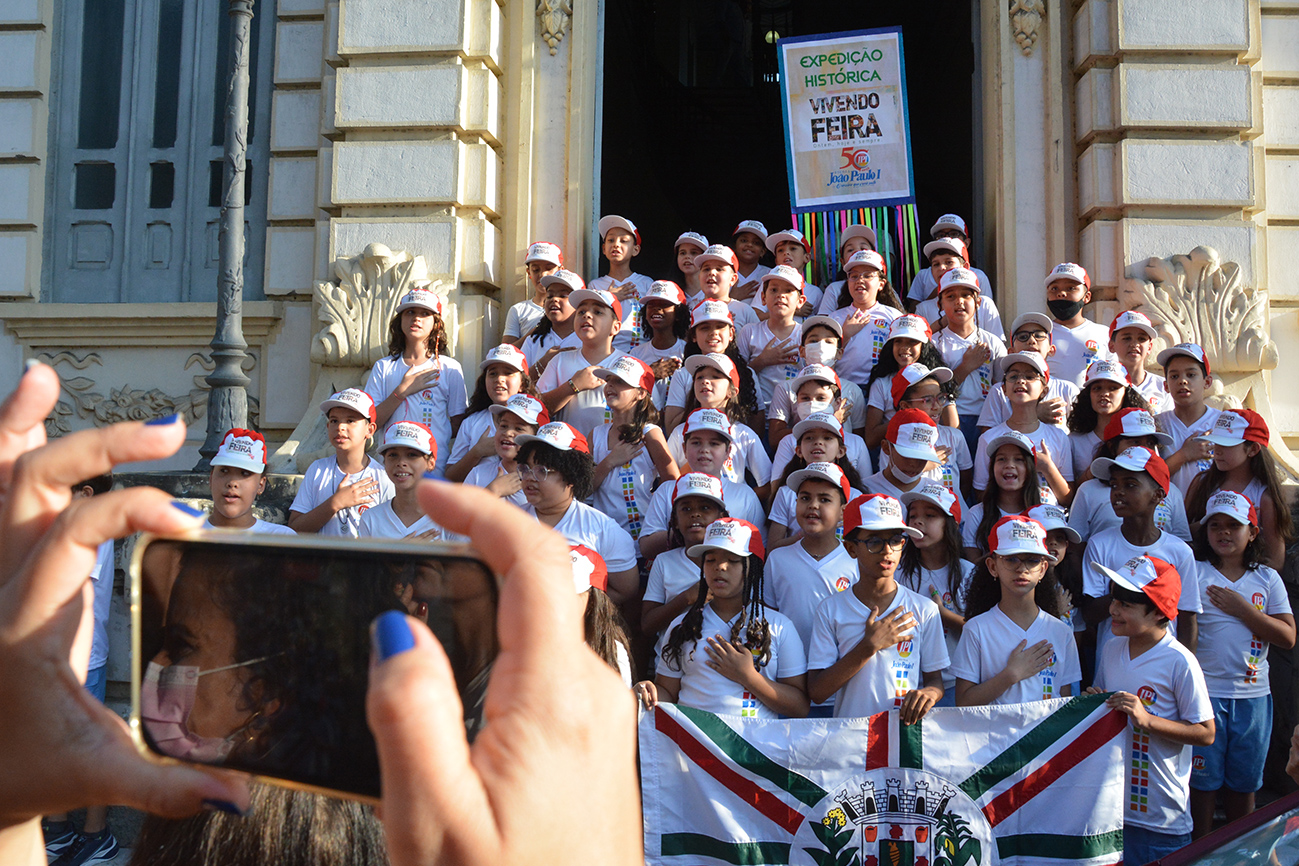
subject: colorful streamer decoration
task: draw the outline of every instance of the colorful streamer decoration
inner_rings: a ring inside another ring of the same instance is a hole
[[[791,214],[792,227],[801,231],[811,246],[812,252],[804,278],[818,286],[824,287],[839,278],[839,236],[850,225],[865,225],[875,230],[879,246],[878,251],[888,264],[890,282],[900,296],[904,295],[922,264],[918,222],[914,203],[902,205],[834,211],[816,211]]]

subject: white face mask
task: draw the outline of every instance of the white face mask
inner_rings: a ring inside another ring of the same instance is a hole
[[[890,462],[889,470],[896,480],[903,484],[908,485],[915,483],[923,477],[923,472],[915,475],[907,475],[900,471],[896,464]]]
[[[803,349],[805,358],[808,364],[820,364],[833,367],[837,356],[839,347],[836,342],[827,340],[805,342]]]
[[[799,420],[804,420],[809,416],[814,413],[831,411],[831,401],[827,400],[814,400],[809,402],[797,403],[795,406],[795,412]]]

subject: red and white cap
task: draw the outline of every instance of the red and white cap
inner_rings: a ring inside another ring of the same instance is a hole
[[[719,433],[730,441],[734,440],[733,429],[729,417],[724,413],[715,409],[701,408],[693,411],[686,420],[683,431],[683,441],[688,438],[691,434],[702,431],[711,431]]]
[[[590,455],[590,446],[585,436],[569,424],[562,422],[552,421],[539,427],[535,434],[523,434],[516,437],[515,442],[520,448],[531,441],[540,442],[563,451],[576,451]]]
[[[814,479],[824,481],[838,487],[843,494],[845,505],[851,498],[851,488],[845,474],[839,466],[830,462],[812,462],[802,469],[789,474],[786,480],[786,486],[797,494],[802,483],[809,479]]]
[[[593,587],[602,590],[608,590],[608,572],[606,562],[599,553],[581,544],[569,546],[573,572],[573,580],[576,593],[581,594]]]
[[[543,288],[547,287],[553,284],[561,284],[567,286],[570,290],[575,291],[581,290],[585,288],[585,284],[581,277],[575,272],[562,268],[554,272],[542,277],[540,283]]]
[[[621,321],[622,313],[620,301],[609,291],[586,288],[581,288],[572,292],[569,297],[569,303],[575,310],[582,302],[590,300],[611,308],[616,319]]]
[[[757,220],[742,220],[736,227],[732,233],[733,238],[747,232],[757,235],[765,245],[768,235],[768,231],[763,223]]]
[[[414,449],[423,454],[436,457],[437,451],[437,444],[430,428],[420,422],[402,421],[391,425],[385,431],[383,444],[377,449],[380,454],[391,448],[398,447],[406,447]]]
[[[377,422],[377,411],[373,398],[364,390],[357,388],[350,388],[335,393],[320,404],[319,409],[326,416],[331,408],[339,407],[354,411],[373,422]]]
[[[1043,556],[1049,563],[1056,563],[1055,559],[1045,547],[1046,529],[1036,519],[1023,515],[1012,515],[1003,517],[997,521],[989,534],[988,540],[990,553],[1003,556],[1022,553]]]
[[[216,454],[209,463],[213,466],[228,466],[242,469],[259,474],[265,472],[267,463],[267,452],[265,438],[254,430],[242,428],[233,428],[225,434]]]
[[[1103,380],[1126,386],[1130,384],[1130,379],[1125,369],[1118,362],[1107,359],[1102,359],[1091,362],[1086,371],[1083,387],[1085,390],[1092,382]]]
[[[1045,279],[1044,286],[1048,287],[1057,280],[1067,280],[1077,284],[1084,285],[1087,289],[1091,288],[1090,278],[1085,269],[1080,265],[1070,262],[1064,262],[1056,265]]]
[[[741,387],[741,379],[737,367],[727,355],[719,353],[703,353],[686,358],[683,365],[692,379],[701,368],[708,367],[717,370],[728,377],[737,390]]]
[[[909,526],[906,521],[903,508],[899,500],[885,494],[871,493],[860,496],[848,503],[843,516],[843,529],[845,538],[858,528],[868,531],[896,529],[912,538],[919,538],[923,533]]]
[[[721,244],[711,244],[699,255],[695,257],[694,262],[695,266],[702,269],[707,262],[716,262],[730,267],[738,272],[738,260],[731,247]]]
[[[870,267],[887,277],[887,267],[883,258],[879,253],[873,250],[861,250],[853,254],[843,265],[844,274],[851,274],[854,269],[861,267]]]
[[[767,283],[772,280],[783,280],[802,292],[805,282],[802,274],[793,267],[786,265],[777,265],[762,276],[761,280],[764,290]]]
[[[823,364],[811,364],[802,368],[799,373],[788,385],[791,394],[797,394],[798,389],[805,383],[809,381],[817,381],[831,384],[837,388],[841,388],[841,381],[833,368]]]
[[[1049,369],[1045,358],[1036,352],[1017,352],[1000,357],[994,361],[992,367],[993,379],[997,382],[1002,381],[1010,367],[1015,364],[1024,364],[1033,368],[1043,377],[1044,382],[1049,380]]]
[[[967,248],[965,243],[958,238],[938,238],[927,243],[923,248],[924,255],[928,258],[939,252],[946,252],[954,254],[965,260],[967,259]]]
[[[810,254],[811,248],[809,243],[801,231],[791,228],[769,235],[766,239],[765,243],[770,252],[775,252],[779,243],[783,241],[789,241],[801,244],[808,253]]]
[[[510,397],[505,404],[494,404],[489,407],[489,412],[495,418],[507,411],[526,423],[537,427],[550,423],[550,417],[544,404],[535,398],[525,394],[515,394]]]
[[[1152,340],[1156,338],[1157,334],[1151,321],[1145,314],[1135,310],[1127,310],[1118,314],[1109,326],[1109,335],[1112,340],[1119,330],[1127,328],[1136,328],[1147,334]]]
[[[404,294],[394,312],[398,314],[409,308],[418,308],[427,309],[441,316],[443,309],[443,297],[435,292],[425,289],[414,289]]]
[[[957,267],[946,272],[941,276],[938,295],[951,288],[961,287],[970,289],[977,293],[980,289],[978,278],[973,271],[963,267]]]
[[[1029,509],[1028,516],[1039,522],[1048,533],[1057,530],[1064,531],[1070,542],[1076,544],[1081,543],[1082,539],[1080,533],[1067,523],[1067,510],[1055,503],[1043,503]]]
[[[1134,407],[1122,408],[1112,416],[1105,427],[1103,438],[1106,441],[1121,437],[1130,438],[1153,436],[1161,447],[1173,445],[1173,437],[1158,430],[1154,418],[1148,411]]]
[[[674,245],[674,251],[679,248],[682,244],[689,244],[697,246],[701,251],[705,250],[709,245],[708,239],[703,235],[697,232],[691,231],[685,231],[678,236]]]
[[[891,443],[896,454],[906,457],[936,462],[940,462],[941,458],[936,450],[938,435],[937,425],[927,413],[917,409],[902,409],[895,413],[887,426],[885,438]]]
[[[832,330],[842,339],[843,332],[842,325],[839,321],[830,316],[821,315],[817,315],[806,318],[802,326],[802,333],[805,337],[809,330],[817,326],[823,326]]]
[[[718,550],[725,551],[742,557],[755,556],[765,560],[765,550],[759,529],[751,523],[740,518],[724,517],[713,522],[706,528],[703,543],[688,548],[687,555],[692,558],[702,558],[708,551]]]
[[[847,241],[856,238],[863,238],[869,242],[871,249],[877,249],[877,235],[874,229],[867,226],[859,224],[853,224],[844,229],[840,234],[839,239],[839,249],[842,250]]]
[[[726,303],[714,300],[704,300],[697,304],[691,311],[690,327],[694,327],[702,323],[711,321],[722,322],[734,325],[734,319]]]
[[[955,229],[960,231],[964,235],[968,237],[968,233],[964,219],[957,214],[949,213],[941,215],[931,227],[931,237],[936,236],[937,232],[946,229]]]
[[[894,408],[897,408],[906,390],[926,379],[932,379],[940,385],[949,382],[953,376],[953,371],[945,366],[931,369],[922,364],[914,363],[908,365],[893,375],[891,379],[891,395]]]
[[[897,318],[891,323],[888,336],[889,341],[896,338],[905,338],[915,340],[922,343],[928,342],[932,337],[932,330],[929,324],[923,317],[908,313]]]
[[[908,509],[912,503],[919,500],[929,502],[954,519],[959,524],[962,519],[960,502],[951,489],[941,482],[931,479],[923,479],[919,485],[910,491],[904,493],[900,499],[903,506]]]
[[[842,424],[833,412],[814,412],[798,422],[791,431],[796,443],[806,431],[813,429],[824,429],[836,434],[841,440],[845,439]]]
[[[1115,458],[1098,458],[1093,461],[1090,468],[1094,477],[1103,481],[1110,481],[1112,468],[1116,467],[1133,471],[1146,472],[1160,486],[1166,495],[1170,487],[1170,475],[1166,463],[1157,453],[1146,447],[1135,446],[1124,450]]]
[[[1002,445],[1011,444],[1026,452],[1031,459],[1036,460],[1036,448],[1033,442],[1024,434],[1008,428],[1006,431],[994,437],[985,444],[985,456],[991,460]]]
[[[607,381],[613,377],[632,387],[639,387],[648,392],[653,390],[656,380],[653,372],[645,362],[631,355],[624,354],[608,367],[597,368],[594,372],[595,377]]]
[[[669,280],[655,280],[641,298],[641,303],[647,305],[652,302],[665,303],[677,305],[686,303],[686,297],[682,289],[676,282]]]
[[[1203,366],[1206,376],[1211,374],[1209,362],[1206,354],[1200,345],[1193,343],[1180,343],[1162,350],[1156,358],[1161,367],[1167,367],[1172,358],[1179,356],[1185,356],[1194,359]]]
[[[1259,520],[1257,510],[1254,504],[1248,497],[1236,492],[1225,490],[1219,490],[1208,498],[1203,523],[1211,516],[1215,514],[1221,514],[1229,517],[1242,525],[1259,526]]]
[[[479,371],[485,370],[491,365],[497,363],[505,364],[520,372],[526,373],[528,369],[528,363],[522,351],[510,344],[501,344],[489,350],[484,359],[479,365]]]
[[[1268,426],[1262,417],[1252,410],[1244,409],[1223,410],[1215,420],[1213,427],[1208,434],[1196,438],[1208,440],[1216,445],[1233,446],[1250,440],[1266,447],[1269,443],[1270,437]]]
[[[1123,588],[1145,594],[1154,604],[1158,610],[1171,620],[1177,616],[1182,583],[1182,579],[1173,565],[1161,559],[1147,555],[1141,555],[1130,559],[1118,569],[1111,569],[1095,561],[1091,563],[1111,581]]]
[[[1040,327],[1050,336],[1053,331],[1053,320],[1048,316],[1042,313],[1036,312],[1028,312],[1020,315],[1015,319],[1009,332],[1011,337],[1027,324],[1034,324]]]
[[[673,487],[672,498],[673,505],[680,498],[694,496],[706,497],[725,508],[722,481],[718,478],[703,472],[688,472],[681,475],[676,481]]]
[[[562,267],[563,263],[562,251],[559,246],[553,243],[543,241],[530,244],[525,257],[524,263],[540,262],[553,264],[557,267]]]
[[[608,232],[614,228],[620,228],[632,233],[638,246],[642,243],[637,227],[632,221],[624,217],[616,215],[606,215],[599,220],[597,226],[599,236],[602,241]]]

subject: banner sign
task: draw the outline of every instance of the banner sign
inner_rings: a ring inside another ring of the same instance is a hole
[[[901,27],[787,38],[777,41],[791,201],[794,211],[835,210],[914,203],[914,192]]]

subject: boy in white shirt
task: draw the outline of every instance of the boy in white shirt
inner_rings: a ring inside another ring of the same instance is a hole
[[[965,221],[958,215],[948,213],[939,217],[931,228],[931,239],[936,240],[944,239],[957,241],[961,247],[962,266],[967,266],[969,239]],[[918,271],[907,291],[906,299],[910,310],[915,311],[916,305],[930,298],[937,289],[941,271],[937,273],[923,269]],[[986,273],[977,268],[969,267],[979,278],[981,293],[992,299],[992,284]]]
[[[1038,404],[1046,392],[1046,385],[1049,375],[1045,359],[1035,352],[1025,352],[1005,356],[994,363],[994,375],[1011,408],[1011,413],[1005,422],[989,429],[979,437],[976,454],[989,454],[988,444],[1009,431],[1019,432],[1033,443],[1039,476],[1057,502],[1067,502],[1075,473],[1072,463],[1072,448],[1066,432],[1061,428],[1041,421],[1038,414]],[[988,488],[991,461],[980,459],[974,467],[973,487],[977,495]]]
[[[562,267],[562,253],[558,245],[547,242],[537,242],[530,245],[524,260],[526,276],[533,289],[532,296],[511,306],[507,312],[503,331],[502,342],[518,347],[522,344],[524,337],[531,332],[544,314],[543,306],[547,291],[540,280]]]
[[[738,263],[737,273],[739,278],[737,287],[730,294],[736,300],[748,301],[757,310],[766,310],[762,292],[761,279],[771,268],[759,263],[766,251],[767,229],[763,223],[757,220],[743,220],[736,227],[733,233],[733,244]]]
[[[594,374],[597,369],[610,367],[624,353],[614,348],[614,341],[621,328],[624,317],[620,301],[609,292],[587,288],[571,292],[569,301],[576,311],[574,332],[583,343],[580,350],[558,354],[547,366],[537,384],[539,397],[553,420],[564,421],[588,438],[594,429],[607,421],[607,408],[604,396],[604,382]]]
[[[835,695],[835,717],[864,717],[897,708],[903,725],[918,722],[943,696],[942,671],[950,665],[937,604],[899,585],[894,578],[903,546],[921,533],[907,525],[900,502],[882,494],[867,494],[850,501],[844,516],[844,546],[858,566],[858,579],[848,592],[837,592],[817,606],[808,656],[809,696],[814,703],[823,703]]]
[[[1109,333],[1104,326],[1088,319],[1083,314],[1083,308],[1092,301],[1090,278],[1082,266],[1069,262],[1057,264],[1045,280],[1047,305],[1056,326],[1051,334],[1056,351],[1050,359],[1050,367],[1053,377],[1071,382],[1081,389],[1088,366],[1097,359],[1113,359],[1108,349]]]
[[[1172,408],[1172,402],[1164,386],[1164,377],[1149,372],[1144,368],[1152,350],[1157,334],[1149,318],[1139,311],[1129,310],[1121,313],[1114,319],[1109,328],[1109,349],[1128,373],[1130,382],[1147,402],[1153,415],[1157,415]]]
[[[631,260],[641,252],[641,238],[635,224],[620,215],[606,215],[598,221],[598,232],[601,239],[601,252],[609,264],[608,273],[591,281],[587,288],[608,293],[618,300],[621,326],[614,334],[614,347],[620,353],[626,353],[639,344],[642,338],[641,325],[642,306],[639,299],[650,287],[652,278],[632,271]],[[578,302],[570,300],[575,308]]]
[[[803,275],[787,265],[778,265],[761,278],[763,296],[767,309],[767,317],[764,321],[742,327],[736,344],[742,357],[755,374],[763,409],[769,405],[774,391],[799,375],[800,361],[801,326],[794,317],[803,300]]]
[[[1140,553],[1115,568],[1099,566],[1099,573],[1110,588],[1113,638],[1100,654],[1095,683],[1088,694],[1112,692],[1106,704],[1130,717],[1129,781],[1124,818],[1124,863],[1151,863],[1191,843],[1192,819],[1189,810],[1189,783],[1193,746],[1208,746],[1215,741],[1215,723],[1203,673],[1193,653],[1173,639],[1166,625],[1177,614],[1183,589],[1177,569],[1162,559]]]
[[[366,510],[392,497],[394,489],[382,467],[366,454],[366,445],[377,429],[375,404],[369,394],[359,389],[347,389],[334,394],[319,406],[327,421],[327,433],[336,455],[318,459],[309,466],[289,511],[288,524],[296,533],[338,537],[357,537],[361,518]]]
[[[783,265],[791,268],[803,274],[811,257],[811,246],[802,233],[796,229],[791,228],[768,236],[765,242],[768,249],[773,253],[776,266]],[[812,314],[819,306],[823,296],[822,288],[807,282],[803,287],[804,301],[796,313],[800,319]]]
[[[253,509],[257,496],[264,492],[266,484],[266,443],[261,434],[250,429],[232,428],[224,436],[216,454],[212,459],[209,483],[213,507],[201,528],[239,530],[257,533],[290,535],[297,534],[290,527],[265,521],[256,516]]]
[[[1165,372],[1165,385],[1173,404],[1172,408],[1158,414],[1155,420],[1172,441],[1166,450],[1166,459],[1171,475],[1172,484],[1185,494],[1195,476],[1212,465],[1213,444],[1202,437],[1211,433],[1220,411],[1206,405],[1205,401],[1212,388],[1213,380],[1207,357],[1202,347],[1192,342],[1168,347],[1159,353],[1157,360]]]
[[[802,322],[800,357],[803,368],[819,365],[834,368],[841,355],[843,327],[836,318],[826,315],[816,315]],[[772,449],[776,447],[799,419],[795,412],[796,396],[792,381],[773,391],[767,410],[768,431],[767,440]],[[840,379],[839,385],[846,412],[844,419],[845,427],[860,436],[865,423],[867,402],[860,387],[856,383]]]
[[[978,416],[993,384],[991,363],[1006,354],[1003,342],[994,335],[977,327],[974,314],[978,293],[978,280],[972,272],[964,268],[956,268],[945,273],[940,281],[939,298],[948,325],[933,336],[932,343],[936,347],[960,388],[956,404],[961,429],[971,453],[977,453]]]
[[[427,427],[416,422],[401,422],[389,427],[385,434],[384,443],[378,448],[388,478],[396,494],[379,505],[368,510],[360,517],[360,537],[407,538],[430,540],[442,538],[442,530],[425,513],[416,498],[417,488],[424,475],[436,464],[436,443]]]
[[[1034,352],[1042,356],[1048,366],[1057,349],[1052,342],[1053,321],[1042,313],[1024,313],[1014,320],[1007,349],[1009,353]],[[1066,422],[1067,414],[1079,392],[1079,387],[1070,381],[1050,375],[1047,379],[1046,393],[1038,404],[1038,416],[1044,422],[1058,426],[1067,431]],[[1011,413],[1009,401],[1003,389],[993,389],[979,414],[978,426],[983,431],[1006,421]]]
[[[699,270],[702,299],[725,303],[737,330],[760,321],[759,317],[748,303],[731,298],[730,292],[738,280],[738,261],[733,251],[725,245],[713,244],[706,248],[704,252],[695,258],[695,265]]]
[[[967,247],[960,240],[953,238],[945,238],[931,241],[922,250],[930,262],[929,272],[934,292],[936,292],[944,273],[957,267],[968,267]],[[999,311],[985,288],[986,275],[976,269],[969,268],[980,280],[975,319],[978,326],[1004,340],[1005,334]],[[933,326],[937,326],[943,316],[938,297],[933,293],[927,299],[911,304],[915,315],[922,317]]]
[[[494,454],[480,462],[466,476],[464,483],[484,488],[498,497],[505,499],[522,508],[527,505],[516,460],[519,449],[516,437],[535,434],[539,427],[549,423],[550,418],[543,404],[533,397],[523,394],[515,394],[504,404],[495,404],[489,407],[496,429],[493,439]]]

